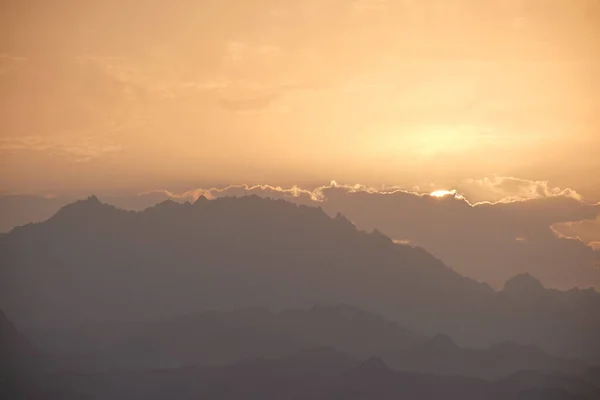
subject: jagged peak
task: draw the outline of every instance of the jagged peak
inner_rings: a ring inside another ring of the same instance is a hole
[[[94,194],[84,199],[79,200],[64,206],[53,216],[47,221],[62,222],[70,224],[75,220],[85,220],[105,218],[110,213],[126,212],[127,211],[120,210],[113,206],[102,202]]]
[[[352,224],[350,220],[344,215],[340,212],[337,212],[334,218],[334,220],[350,224]]]
[[[98,204],[102,204],[96,195],[92,194],[89,196],[84,200],[81,201],[85,202],[94,203]]]
[[[60,213],[65,210],[71,210],[75,209],[80,210],[92,210],[97,209],[103,207],[108,207],[113,208],[115,207],[103,203],[99,200],[97,196],[93,194],[84,199],[78,200],[72,203],[66,205],[60,209],[58,213]]]
[[[201,195],[192,203],[195,205],[200,205],[204,204],[208,201],[209,201],[207,197],[203,195]]]

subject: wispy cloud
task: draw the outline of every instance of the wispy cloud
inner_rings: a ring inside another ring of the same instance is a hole
[[[557,196],[581,199],[581,195],[574,190],[569,188],[552,187],[548,181],[540,181],[530,180],[512,177],[497,176],[480,179],[466,179],[460,184],[459,189],[465,192],[468,198],[482,199],[480,201],[503,202],[507,202]]]
[[[12,152],[27,151],[44,152],[53,155],[68,157],[72,158],[75,162],[87,162],[101,157],[107,154],[120,152],[122,147],[115,144],[105,144],[97,143],[97,138],[73,135],[55,137],[47,138],[40,136],[30,136],[14,138],[0,138],[0,152]]]

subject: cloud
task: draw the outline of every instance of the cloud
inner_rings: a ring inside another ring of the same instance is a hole
[[[314,190],[303,189],[297,186],[293,186],[289,188],[284,188],[280,186],[262,185],[249,185],[243,184],[241,185],[232,185],[222,188],[200,189],[193,191],[184,192],[184,195],[193,195],[195,200],[201,195],[211,199],[232,196],[236,197],[252,195],[258,195],[262,197],[268,197],[278,199],[293,200],[297,202],[303,202],[307,204],[322,201],[322,195],[319,191],[321,187]]]
[[[76,135],[63,135],[63,136],[47,138],[40,136],[31,136],[12,138],[0,138],[0,153],[5,152],[14,152],[27,151],[44,152],[51,155],[56,155],[70,158],[77,162],[86,162],[94,160],[111,153],[116,153],[122,150],[121,146],[114,144],[104,144],[98,143],[96,138]]]
[[[502,202],[507,202],[557,196],[581,199],[581,196],[574,190],[567,188],[563,189],[556,187],[551,187],[548,181],[537,181],[511,177],[495,176],[491,178],[475,179],[465,179],[458,187],[459,191],[465,194],[466,197],[475,202],[481,201]]]
[[[564,237],[577,239],[582,241],[592,247],[600,249],[600,215],[596,219],[592,220],[562,222],[552,225],[552,229],[559,235]]]

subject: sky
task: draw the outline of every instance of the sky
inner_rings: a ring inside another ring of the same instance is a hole
[[[422,192],[457,189],[473,202],[502,200],[515,194],[515,182],[534,182],[534,192],[521,197],[536,197],[564,193],[591,202],[600,201],[600,45],[600,0],[233,0],[173,1],[151,0],[27,1],[3,0],[0,23],[0,194],[130,193],[166,189],[174,191],[234,184],[267,184],[313,188],[331,181],[380,187],[397,186]]]

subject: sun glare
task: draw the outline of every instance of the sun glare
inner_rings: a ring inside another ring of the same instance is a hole
[[[453,195],[457,192],[453,190],[449,191],[450,190],[438,190],[433,192],[432,193],[431,191],[430,196],[435,197],[443,197],[449,195]]]

